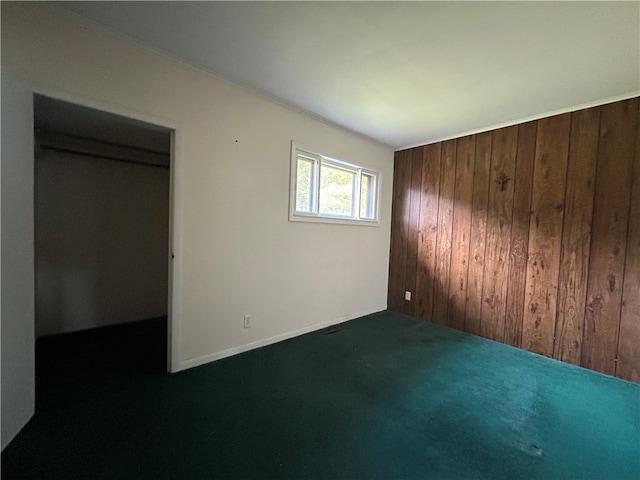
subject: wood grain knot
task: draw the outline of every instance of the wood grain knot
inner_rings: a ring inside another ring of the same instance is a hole
[[[500,184],[500,191],[504,191],[508,182],[511,180],[503,171],[501,174],[495,181],[499,186]]]
[[[494,295],[490,296],[492,297],[487,297],[485,300],[486,303],[493,309],[495,309],[496,306],[499,301],[499,299]]]
[[[595,309],[599,309],[602,305],[602,299],[599,295],[589,300],[587,304],[587,308],[588,310],[593,312]]]

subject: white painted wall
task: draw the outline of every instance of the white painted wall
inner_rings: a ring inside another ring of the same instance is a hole
[[[169,208],[169,169],[36,149],[35,190],[36,333],[38,337],[167,315]]]
[[[325,323],[386,309],[392,178],[392,149],[357,136],[286,107],[171,58],[89,24],[80,19],[34,3],[2,2],[2,69],[26,88],[31,84],[44,93],[175,128],[174,243],[173,354],[174,371],[294,332],[316,328]],[[382,174],[381,227],[370,227],[288,222],[289,168],[291,139],[333,156],[378,169]],[[6,344],[31,361],[17,376],[25,384],[31,382],[33,335],[33,307],[18,318],[5,315],[3,305],[3,352]],[[18,166],[26,173],[10,180],[23,197],[31,187],[31,164]],[[32,330],[15,342],[4,336],[5,323]],[[13,406],[3,416],[3,443],[11,437],[14,431],[5,432],[5,417],[16,418],[15,425],[25,420]],[[2,229],[25,242],[31,241],[30,230],[17,231],[3,220]],[[33,260],[26,256],[13,267],[29,277]],[[30,225],[32,216],[28,201],[15,215]],[[18,359],[9,358],[6,366],[3,353],[3,383],[5,370],[16,369]],[[26,110],[30,99],[15,96],[16,109]],[[243,329],[244,313],[253,314],[253,327]],[[2,403],[14,401],[3,387]],[[33,282],[22,295],[33,297]],[[28,128],[26,120],[14,128]],[[30,131],[19,134],[30,139]],[[18,161],[30,163],[26,155]],[[5,265],[3,257],[3,299]]]
[[[33,135],[32,94],[28,88],[6,75],[3,68],[1,83],[1,251],[1,410],[1,440],[3,449],[6,445],[33,414],[35,385],[34,378],[34,314],[33,199]]]

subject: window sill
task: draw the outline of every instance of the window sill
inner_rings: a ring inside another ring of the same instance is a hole
[[[319,223],[347,225],[370,227],[380,227],[380,220],[360,220],[336,217],[328,217],[312,215],[289,214],[289,221],[294,222]]]

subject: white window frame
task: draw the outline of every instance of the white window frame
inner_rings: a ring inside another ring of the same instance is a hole
[[[381,172],[322,154],[292,142],[291,147],[290,192],[289,220],[299,222],[311,222],[353,225],[376,226],[380,225],[379,215]],[[347,216],[337,215],[321,214],[319,202],[320,196],[320,180],[322,164],[354,173],[355,177],[353,188],[352,214]],[[300,211],[296,210],[297,188],[297,168],[299,155],[314,162],[311,171],[310,200],[312,212]],[[370,212],[373,208],[373,218],[360,217],[361,193],[361,177],[364,173],[373,179],[373,188],[369,188],[367,208]]]

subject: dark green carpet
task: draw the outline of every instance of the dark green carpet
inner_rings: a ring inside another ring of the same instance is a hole
[[[640,479],[640,386],[632,384],[392,312],[383,312],[341,324],[341,329],[316,332],[174,375],[164,374],[164,341],[157,322],[141,322],[129,326],[51,338],[38,345],[38,413],[2,454],[2,479],[21,478],[181,479],[222,478],[339,478]],[[117,350],[120,360],[108,360],[111,347]],[[117,330],[128,334],[129,340],[117,340]],[[138,357],[139,365],[134,371],[129,364]]]

